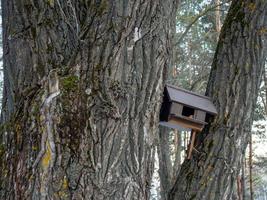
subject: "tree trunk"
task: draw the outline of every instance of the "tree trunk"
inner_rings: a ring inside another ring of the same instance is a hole
[[[178,174],[180,168],[181,158],[181,147],[182,149],[181,133],[176,130],[173,130],[174,137],[174,141],[173,144],[170,143],[171,139],[170,135],[172,130],[168,128],[164,127],[160,127],[159,130],[158,149],[159,167],[159,171],[160,185],[161,195],[160,193],[161,200],[165,200],[168,198],[168,194],[172,187],[175,181]],[[171,145],[173,145],[174,145],[174,150],[173,154],[174,158],[174,162],[173,163],[171,159],[172,155],[171,149]]]
[[[242,176],[241,180],[242,186],[242,200],[246,200],[246,181],[245,177],[247,176],[245,176],[246,170],[246,165],[245,167],[246,163],[246,159],[244,154],[242,161],[242,170],[241,168],[242,172]]]
[[[185,161],[181,168],[180,173],[172,190],[169,195],[169,199],[185,199],[204,200],[214,199],[218,200],[223,199],[232,199],[233,195],[236,191],[234,189],[236,185],[236,178],[239,173],[241,165],[241,161],[244,155],[253,120],[253,113],[255,106],[262,72],[264,65],[266,49],[266,45],[267,1],[256,0],[252,2],[248,0],[243,1],[233,0],[232,4],[226,20],[222,29],[213,64],[206,94],[211,97],[218,111],[218,115],[215,119],[202,133],[198,134],[197,143],[196,147],[198,151],[194,151],[192,159]]]
[[[264,84],[265,99],[263,99],[263,103],[265,110],[265,116],[267,116],[267,71],[265,66],[263,74]]]
[[[219,39],[219,37],[221,29],[221,21],[220,17],[221,19],[220,8],[220,4],[221,4],[220,0],[215,0],[215,7],[216,5],[215,14],[215,23],[217,38],[217,42]]]
[[[240,175],[238,175],[237,178],[237,190],[238,200],[242,200],[242,180]]]
[[[169,64],[171,56],[171,27],[177,4],[176,0],[158,1],[114,1],[50,0],[44,1],[2,0],[3,20],[4,72],[4,92],[2,113],[0,166],[0,199],[143,199],[148,199],[154,159],[154,140],[158,127],[158,114],[162,92],[163,72]]]
[[[165,200],[167,199],[167,195],[170,190],[172,186],[172,177],[173,171],[171,159],[171,153],[170,140],[169,142],[170,136],[170,129],[166,127],[160,127],[159,130],[159,142],[158,140],[159,145],[158,149],[159,165],[160,188],[161,190],[161,200]]]
[[[253,175],[252,171],[253,167],[253,158],[252,143],[253,142],[252,137],[252,133],[250,134],[249,147],[249,179],[250,195],[250,200],[253,200],[254,198],[253,183]]]
[[[179,131],[175,130],[174,133],[174,142],[175,148],[174,155],[175,153],[174,157],[175,156],[173,167],[172,183],[174,183],[176,178],[179,173],[181,162],[182,143],[182,139],[181,134],[183,134]]]

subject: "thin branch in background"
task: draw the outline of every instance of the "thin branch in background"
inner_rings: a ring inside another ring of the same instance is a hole
[[[185,30],[179,38],[177,42],[176,41],[176,45],[179,45],[187,34],[191,28],[201,17],[205,16],[208,12],[213,11],[216,9],[217,10],[216,8],[221,6],[227,3],[231,2],[232,1],[228,1],[221,3],[214,6],[214,5],[208,7],[203,11],[201,12],[196,16],[194,18],[191,22],[186,28]]]

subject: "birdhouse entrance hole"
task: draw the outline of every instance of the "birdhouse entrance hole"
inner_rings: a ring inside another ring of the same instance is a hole
[[[188,117],[193,117],[194,115],[194,109],[186,106],[183,106],[182,115]]]

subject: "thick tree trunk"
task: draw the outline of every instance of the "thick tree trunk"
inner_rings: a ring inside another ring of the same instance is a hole
[[[148,199],[150,182],[153,170],[154,140],[158,127],[158,114],[161,98],[164,69],[168,66],[171,55],[171,17],[175,12],[177,4],[176,0],[158,1],[151,0],[145,1],[113,1],[51,0],[44,1],[2,0],[3,18],[4,68],[4,91],[1,136],[0,199],[139,199]]]
[[[207,95],[211,96],[218,110],[218,115],[213,123],[197,136],[197,147],[198,152],[194,151],[193,158],[185,162],[182,166],[179,177],[177,179],[175,185],[169,195],[169,199],[194,199],[209,200],[232,199],[235,192],[236,178],[239,173],[241,163],[248,141],[253,119],[253,112],[255,105],[265,59],[267,14],[267,1],[256,0],[254,1],[247,0],[243,1],[233,0],[229,13],[222,29],[220,38],[212,67],[210,78],[207,90]]]

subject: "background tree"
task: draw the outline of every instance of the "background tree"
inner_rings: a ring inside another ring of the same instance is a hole
[[[177,0],[159,1],[92,1],[56,0],[42,1],[2,0],[3,14],[4,75],[4,92],[2,112],[0,167],[0,199],[148,199],[153,165],[154,138],[157,131],[158,114],[161,98],[164,69],[170,64],[172,47],[172,34],[170,30],[174,23]]]
[[[173,189],[170,194],[169,199],[233,199],[236,191],[236,179],[247,144],[253,120],[253,113],[256,103],[258,89],[259,87],[265,59],[266,32],[267,3],[262,1],[233,1],[229,12],[223,27],[212,66],[211,73],[206,94],[212,97],[215,104],[218,110],[218,115],[213,123],[198,136],[197,147],[198,152],[195,151],[192,159],[185,162],[182,166],[179,176]]]
[[[204,93],[207,83],[213,56],[217,42],[218,32],[218,21],[223,21],[229,6],[228,2],[220,2],[216,1],[212,2],[200,0],[196,2],[195,0],[191,0],[187,1],[181,1],[178,9],[176,25],[177,29],[175,36],[174,57],[174,63],[168,73],[167,83],[180,86],[180,87],[202,93]],[[161,191],[160,199],[166,199],[168,195],[168,191],[172,188],[180,169],[180,165],[186,156],[188,144],[189,142],[190,132],[173,130],[165,127],[160,127],[158,143],[159,171],[159,175]],[[220,8],[219,13],[218,8]]]

